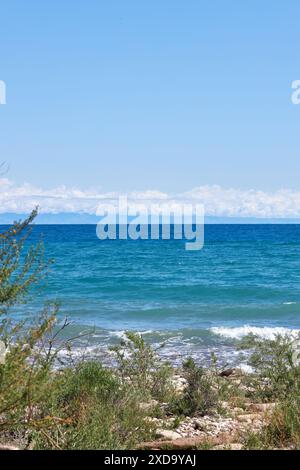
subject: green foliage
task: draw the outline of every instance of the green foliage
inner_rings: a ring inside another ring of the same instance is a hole
[[[201,367],[197,366],[192,358],[188,358],[183,365],[183,372],[187,382],[187,386],[181,396],[173,401],[171,408],[172,412],[188,416],[192,416],[196,414],[201,415],[208,414],[215,406],[218,400],[218,396],[213,377],[208,371]]]
[[[126,332],[126,339],[121,342],[120,346],[113,348],[117,358],[119,374],[123,383],[129,382],[141,395],[144,399],[153,398],[162,401],[167,400],[174,392],[174,388],[172,384],[172,380],[173,370],[170,364],[161,362],[160,358],[150,345],[147,344],[141,335],[131,332]]]
[[[261,400],[268,401],[282,400],[291,395],[299,395],[300,389],[300,366],[294,363],[293,358],[294,350],[292,345],[294,339],[289,335],[279,336],[272,340],[262,340],[252,337],[249,344],[249,339],[246,347],[252,346],[253,350],[248,363],[253,367],[255,373],[249,376],[249,384],[255,392],[252,394]]]
[[[294,397],[291,399],[287,399],[279,403],[278,404],[268,424],[264,426],[261,432],[255,434],[250,432],[246,437],[245,442],[245,448],[253,450],[280,449],[300,449],[300,422],[299,418],[300,414],[300,397]]]
[[[21,301],[31,285],[39,280],[46,267],[43,258],[43,246],[40,242],[37,246],[28,248],[24,255],[24,259],[21,264],[20,257],[26,241],[30,233],[31,229],[30,225],[34,220],[37,214],[37,210],[34,210],[28,218],[22,222],[17,222],[2,233],[0,235],[0,315],[6,313],[8,308],[16,303]]]
[[[291,447],[295,449],[300,449],[300,396],[295,396],[289,397],[277,406],[270,423],[263,431],[263,441],[271,444],[272,447]]]
[[[274,412],[268,424],[264,427],[260,433],[256,435],[250,434],[246,440],[245,447],[251,449],[300,448],[300,366],[293,360],[295,356],[295,351],[293,345],[294,338],[289,335],[278,336],[273,340],[267,340],[263,341],[256,338],[251,338],[252,346],[254,349],[250,359],[250,363],[255,369],[254,373],[249,376],[248,380],[252,390],[251,396],[264,401],[273,401],[277,404]]]
[[[40,349],[37,345],[43,339],[45,332],[50,329],[53,321],[53,317],[47,317],[40,319],[40,324],[38,328],[31,328],[25,333],[15,338],[13,343],[10,344],[4,362],[0,367],[0,412],[1,420],[0,429],[18,428],[24,425],[29,426],[33,425],[36,420],[36,415],[35,411],[37,406],[44,398],[53,357],[46,361]]]
[[[10,309],[18,302],[24,301],[24,297],[31,285],[35,283],[47,268],[43,260],[43,248],[40,243],[35,247],[25,248],[25,243],[31,230],[30,226],[37,214],[36,210],[23,222],[18,222],[0,234],[0,340],[5,344],[7,351],[4,362],[0,367],[0,430],[24,428],[24,422],[28,428],[36,422],[36,408],[45,391],[45,386],[53,358],[53,354],[43,355],[40,350],[45,348],[44,338],[47,332],[50,332],[55,320],[56,308],[44,309],[36,324],[26,328],[23,323],[12,323],[9,316]]]
[[[138,442],[151,436],[151,428],[144,420],[145,414],[140,408],[138,399],[129,386],[122,385],[112,370],[105,369],[99,363],[91,361],[79,364],[75,369],[65,369],[53,380],[52,393],[48,394],[41,410],[44,416],[57,417],[48,428],[46,433],[38,432],[34,435],[35,447],[41,449],[121,449],[132,448]]]

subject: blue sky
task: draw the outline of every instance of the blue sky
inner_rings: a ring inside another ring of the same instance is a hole
[[[150,1],[120,0],[52,1],[13,0],[1,2],[0,57],[0,79],[5,81],[7,88],[7,104],[0,107],[0,161],[5,160],[11,165],[7,176],[19,191],[27,181],[34,188],[52,189],[62,185],[86,191],[93,187],[105,192],[157,190],[169,194],[179,194],[199,187],[217,185],[225,189],[234,188],[240,191],[261,190],[268,194],[283,188],[292,191],[300,191],[300,166],[299,143],[300,107],[291,103],[291,82],[300,78],[299,39],[300,1],[202,1],[154,0]]]

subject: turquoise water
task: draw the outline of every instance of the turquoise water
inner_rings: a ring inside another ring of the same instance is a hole
[[[300,329],[300,225],[207,225],[205,229],[205,247],[200,251],[185,251],[183,240],[153,240],[134,241],[117,240],[99,241],[96,236],[95,225],[51,225],[35,227],[31,237],[31,242],[43,237],[47,256],[55,260],[47,279],[37,293],[36,300],[20,308],[18,314],[26,317],[34,315],[44,301],[56,300],[61,303],[60,315],[69,317],[74,331],[94,330],[82,343],[78,342],[77,347],[84,348],[87,354],[103,354],[109,344],[116,343],[126,330],[136,330],[143,333],[152,343],[167,342],[161,353],[175,362],[187,354],[206,358],[211,351],[217,351],[225,360],[234,361],[237,354],[235,347],[236,341],[252,330],[263,337],[271,337],[274,333]]]

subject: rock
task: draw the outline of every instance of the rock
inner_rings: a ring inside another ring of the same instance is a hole
[[[149,423],[152,424],[158,425],[162,425],[163,421],[160,419],[159,418],[146,416],[144,419],[144,421]]]
[[[142,443],[138,445],[138,449],[142,449],[147,450],[151,449],[160,450],[166,449],[170,450],[171,449],[175,450],[176,449],[180,450],[199,449],[200,445],[204,444],[213,446],[220,445],[220,444],[227,447],[231,442],[236,443],[237,441],[237,436],[232,433],[223,433],[218,436],[214,436],[204,435],[199,436],[190,438],[183,438],[172,440],[165,440],[146,442]]]
[[[221,400],[220,405],[223,409],[230,409],[230,403],[227,401],[222,401]]]
[[[250,411],[257,412],[263,412],[261,413],[271,412],[275,409],[276,405],[276,403],[251,403],[248,408]]]
[[[217,415],[213,416],[206,416],[195,418],[187,418],[178,426],[177,430],[182,436],[186,438],[202,436],[218,436],[222,433],[227,432],[233,432],[238,426],[231,417],[227,417]]]
[[[235,369],[233,368],[228,368],[230,369],[226,369],[222,371],[218,374],[221,377],[228,377],[234,374],[235,373]]]
[[[239,443],[234,443],[225,445],[224,444],[218,445],[213,447],[213,450],[241,450],[243,449],[243,445]]]
[[[240,407],[234,407],[232,410],[232,411],[234,414],[238,414],[241,415],[244,411],[244,409]]]
[[[262,420],[262,418],[261,414],[257,413],[253,413],[251,414],[245,414],[239,415],[235,418],[240,422],[245,422],[250,423],[253,421],[258,420]]]
[[[146,411],[153,408],[158,405],[158,401],[153,399],[148,402],[141,402],[139,405],[140,409]]]
[[[166,440],[173,440],[171,441],[178,439],[182,437],[178,432],[170,430],[157,430],[156,435],[156,437]]]
[[[173,384],[177,392],[182,392],[187,386],[187,381],[186,379],[182,377],[177,375],[178,376],[174,376],[173,380]]]

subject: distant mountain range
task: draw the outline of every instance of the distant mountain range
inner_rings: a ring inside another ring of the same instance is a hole
[[[71,213],[43,214],[44,213],[38,215],[36,222],[38,224],[96,224],[99,220],[99,216],[82,213]],[[237,217],[218,217],[209,216],[205,217],[205,224],[300,224],[300,219],[276,218],[259,218]],[[0,224],[11,224],[15,221],[22,220],[29,214],[0,213]]]

